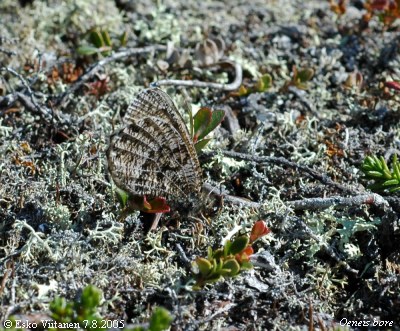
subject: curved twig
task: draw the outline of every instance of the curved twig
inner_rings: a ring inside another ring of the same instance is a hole
[[[223,62],[229,64],[233,66],[235,70],[235,77],[234,81],[228,84],[224,84],[218,83],[208,82],[193,80],[169,80],[171,79],[162,80],[152,83],[152,86],[156,87],[161,86],[179,86],[194,87],[209,88],[218,89],[226,91],[232,91],[237,90],[240,86],[242,82],[243,75],[243,71],[241,66],[239,63],[227,61],[228,62]]]

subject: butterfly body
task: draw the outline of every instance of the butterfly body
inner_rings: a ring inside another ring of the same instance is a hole
[[[123,128],[111,136],[110,145],[107,152],[108,168],[115,183],[118,187],[135,196],[160,197],[165,197],[168,202],[176,202],[186,200],[189,196],[199,193],[202,185],[201,178],[201,171],[194,145],[184,122],[177,109],[168,95],[158,88],[150,88],[141,92],[130,105],[124,118],[124,124]]]

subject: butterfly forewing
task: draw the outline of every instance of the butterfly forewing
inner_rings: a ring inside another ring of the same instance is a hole
[[[201,187],[201,170],[195,149],[184,122],[177,109],[168,95],[158,88],[151,88],[141,92],[129,107],[124,119],[124,127],[112,136],[107,154],[109,170],[117,186],[134,195],[156,197],[164,197],[168,199],[181,200],[190,194],[199,191]]]

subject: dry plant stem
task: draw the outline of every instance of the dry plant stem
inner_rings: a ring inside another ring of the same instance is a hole
[[[325,242],[324,242],[316,235],[313,232],[301,218],[297,217],[289,217],[289,220],[298,222],[304,231],[308,236],[314,240],[319,243],[320,247],[335,261],[338,265],[343,266],[346,271],[352,274],[357,275],[359,271],[350,267],[348,263],[346,261],[342,260],[338,257],[333,249]]]
[[[18,55],[17,54],[17,53],[13,51],[8,50],[4,48],[0,47],[0,53],[3,53],[7,55],[8,56]]]
[[[227,91],[232,91],[237,90],[240,86],[242,82],[243,73],[241,65],[238,63],[229,61],[224,63],[228,63],[234,67],[235,71],[235,80],[231,83],[227,84],[223,84],[210,82],[206,82],[194,80],[161,80],[153,83],[152,85],[156,87],[159,86],[181,86],[190,87],[209,88],[222,90]]]
[[[0,68],[10,73],[19,79],[21,83],[27,92],[28,95],[22,92],[16,92],[15,95],[23,104],[26,108],[33,112],[37,112],[46,122],[50,122],[52,118],[52,114],[50,110],[45,107],[41,107],[37,102],[34,96],[34,94],[26,80],[18,73],[13,69],[6,67]],[[8,97],[8,106],[15,101],[15,97]],[[7,96],[2,99],[4,100]]]
[[[166,50],[166,46],[160,45],[156,45],[154,46],[150,46],[139,48],[133,48],[123,51],[115,53],[108,57],[102,59],[91,66],[86,73],[81,76],[73,85],[72,87],[59,96],[55,106],[60,106],[66,102],[68,96],[73,93],[77,91],[82,85],[90,79],[104,66],[109,63],[138,54],[147,53],[155,51]]]
[[[229,151],[222,151],[221,153],[225,156],[243,160],[251,161],[259,163],[272,163],[287,166],[306,173],[313,178],[318,180],[324,184],[334,187],[346,193],[350,194],[359,193],[354,190],[350,188],[335,182],[326,175],[321,173],[306,166],[298,164],[283,157],[263,156],[256,156],[248,154]],[[211,153],[208,155],[212,155]]]
[[[209,195],[216,197],[221,198],[226,202],[245,207],[259,209],[262,205],[262,204],[255,202],[242,198],[226,194],[227,193],[223,192],[217,188],[207,183],[204,183],[202,187],[203,192]]]
[[[45,107],[41,107],[36,103],[33,102],[31,98],[20,92],[17,92],[16,95],[21,103],[25,106],[25,108],[32,112],[39,112],[40,116],[47,122],[49,123],[51,122],[53,117],[50,110],[49,109]]]
[[[381,196],[372,192],[371,194],[367,194],[350,197],[343,197],[337,196],[326,198],[311,198],[293,201],[289,201],[288,204],[293,210],[311,210],[326,209],[332,206],[339,207],[348,207],[357,206],[365,204],[369,204],[377,206],[388,206],[388,202]]]
[[[291,209],[296,210],[314,210],[327,209],[332,206],[340,208],[358,206],[365,204],[380,206],[388,206],[388,202],[381,196],[372,192],[371,194],[367,194],[350,197],[335,196],[326,198],[310,198],[286,202]],[[239,205],[245,207],[258,209],[262,207],[262,204],[224,193],[216,193],[217,189],[208,184],[203,184],[203,189],[213,195],[217,195],[225,200],[224,201],[235,205]]]

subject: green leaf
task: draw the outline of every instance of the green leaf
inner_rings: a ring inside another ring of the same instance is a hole
[[[122,207],[125,207],[127,204],[129,198],[129,194],[121,189],[117,187],[116,187],[115,191],[118,199]]]
[[[305,68],[307,69],[300,70],[297,74],[297,79],[302,83],[304,83],[310,81],[314,75],[314,70],[311,68]]]
[[[391,180],[387,180],[381,184],[384,186],[388,186],[397,185],[399,184],[399,180],[395,179],[389,179]]]
[[[232,243],[230,240],[227,240],[224,246],[224,257],[228,257],[226,256],[230,255],[230,251]]]
[[[213,251],[211,247],[209,246],[207,250],[208,254],[208,258],[209,260],[213,259]]]
[[[238,262],[233,258],[234,259],[229,259],[225,261],[223,265],[223,269],[228,269],[229,271],[228,276],[232,277],[238,274],[241,268]]]
[[[253,267],[252,263],[248,261],[244,261],[243,263],[242,261],[241,268],[243,270],[249,270],[253,268]]]
[[[387,179],[389,179],[393,176],[391,176],[391,172],[388,167],[386,162],[383,157],[382,155],[380,158],[380,159],[382,166],[384,174]]]
[[[106,45],[103,38],[102,33],[96,29],[92,31],[91,30],[89,37],[90,42],[95,46],[98,48],[100,48],[106,46]]]
[[[393,159],[393,172],[395,177],[399,180],[400,180],[400,166],[398,162],[397,161],[397,155],[395,155]]]
[[[196,142],[204,137],[203,133],[210,123],[211,121],[212,116],[212,112],[210,108],[206,107],[202,107],[198,111],[193,118],[194,128],[194,133],[193,140],[196,144]]]
[[[258,81],[256,85],[256,88],[258,92],[264,92],[271,87],[272,79],[272,77],[268,74],[264,74]]]
[[[208,144],[211,139],[203,139],[199,141],[195,144],[195,149],[198,154],[207,144]]]
[[[389,190],[390,193],[394,193],[399,191],[400,190],[400,186],[395,187],[391,188]]]
[[[249,238],[246,236],[240,236],[233,241],[230,248],[230,253],[233,255],[237,254],[244,250],[247,246],[249,242]]]
[[[195,261],[195,262],[197,265],[202,276],[207,276],[211,271],[213,267],[209,260],[206,259],[201,257],[198,257]]]
[[[112,46],[112,42],[110,37],[108,31],[104,30],[101,33],[101,35],[103,39],[105,45],[110,47]]]
[[[384,170],[384,166],[385,160],[384,161],[383,157],[379,158],[375,155],[372,157],[374,157],[375,165],[378,169],[382,171]],[[383,163],[382,161],[383,159]]]
[[[223,120],[225,116],[225,111],[223,110],[214,110],[212,113],[211,121],[202,134],[202,135],[199,136],[199,140],[205,137],[206,136],[218,126]]]
[[[149,324],[149,331],[162,331],[168,329],[173,319],[167,309],[161,307],[157,307],[153,313],[150,319]]]
[[[366,174],[371,177],[381,178],[384,177],[384,174],[380,173],[382,172],[374,171],[368,171]]]
[[[238,95],[241,96],[239,97],[246,96],[252,92],[243,85],[241,85],[238,91]]]
[[[215,259],[214,262],[214,268],[213,273],[218,274],[222,268],[223,267],[223,263],[222,259]]]
[[[119,39],[121,46],[125,46],[127,45],[128,37],[128,32],[126,29],[121,35]]]
[[[224,257],[224,252],[223,248],[218,248],[218,249],[214,251],[213,255],[214,259],[220,259]]]
[[[81,305],[86,308],[91,309],[93,309],[97,307],[100,303],[101,298],[102,294],[101,290],[100,290],[96,287],[92,285],[87,285],[89,286],[85,287],[82,293],[81,298]]]
[[[96,54],[100,52],[101,52],[101,50],[95,47],[87,45],[84,45],[77,48],[77,53],[80,55],[91,55]]]
[[[213,274],[205,280],[208,283],[214,283],[222,279],[222,275],[218,273],[214,273],[216,274]]]

